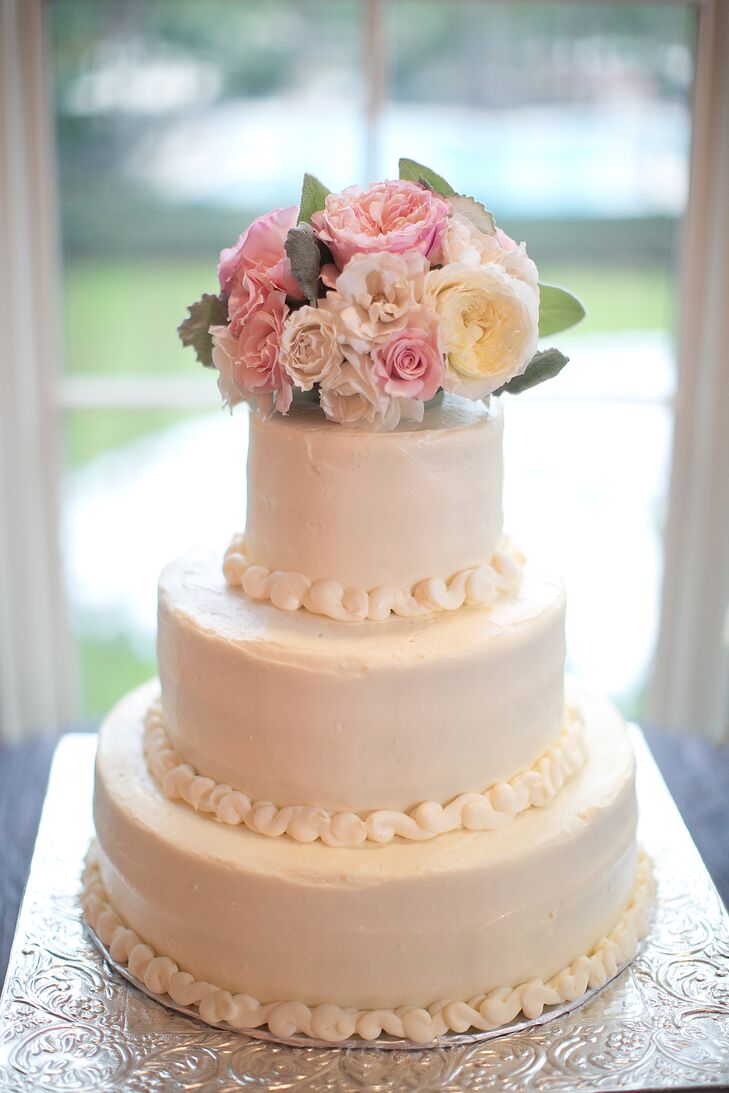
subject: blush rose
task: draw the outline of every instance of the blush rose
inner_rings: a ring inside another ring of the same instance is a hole
[[[258,409],[269,415],[274,409],[286,414],[292,402],[292,386],[289,378],[279,365],[280,345],[288,309],[283,291],[271,291],[261,306],[254,312],[236,334],[230,326],[212,327],[213,345],[213,361],[219,372],[219,387],[227,405],[232,406],[240,400],[254,400]]]
[[[409,313],[407,327],[394,333],[384,344],[374,346],[372,352],[375,378],[387,394],[397,397],[413,398],[427,401],[434,396],[442,385],[444,376],[443,356],[439,344],[438,317],[427,307],[416,307]]]
[[[347,188],[340,194],[329,194],[325,201],[325,208],[311,217],[315,234],[326,244],[340,270],[356,254],[386,251],[399,254],[415,250],[426,256],[439,257],[441,235],[446,223],[449,206],[443,199],[426,188],[410,181],[400,180],[373,184],[365,189],[355,186]]]
[[[261,307],[271,292],[280,291],[297,299],[302,298],[302,293],[292,274],[289,260],[285,252],[284,245],[289,230],[297,224],[297,206],[284,209],[277,209],[255,220],[239,238],[234,246],[223,250],[220,255],[218,273],[221,291],[228,294],[229,318],[236,334],[254,311]]]

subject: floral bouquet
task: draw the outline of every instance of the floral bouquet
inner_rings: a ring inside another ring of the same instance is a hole
[[[221,252],[218,268],[220,294],[204,294],[178,329],[184,345],[192,345],[203,364],[216,367],[222,400],[230,407],[245,400],[265,414],[289,412],[295,390],[312,393],[328,419],[350,427],[390,430],[402,420],[422,421],[425,403],[442,389],[470,399],[519,392],[556,375],[568,360],[556,349],[537,350],[538,339],[570,327],[585,315],[581,303],[564,289],[539,283],[537,269],[522,243],[518,244],[496,226],[493,216],[474,198],[457,194],[441,176],[410,159],[399,160],[399,179],[331,193],[314,176],[305,175],[300,206],[274,210],[254,221],[233,246]]]

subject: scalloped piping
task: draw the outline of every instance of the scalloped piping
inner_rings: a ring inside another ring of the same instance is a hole
[[[444,805],[430,801],[421,803],[408,812],[380,809],[361,816],[352,812],[334,812],[321,808],[303,805],[276,806],[266,801],[253,802],[245,793],[201,775],[183,759],[170,743],[161,707],[157,700],[145,715],[144,752],[148,767],[168,799],[182,800],[199,812],[211,814],[216,820],[233,825],[244,824],[252,831],[272,838],[287,834],[297,842],[310,843],[318,839],[332,847],[358,846],[367,841],[385,845],[397,837],[418,842],[455,829],[490,830],[505,827],[527,808],[544,806],[553,800],[562,787],[583,765],[586,757],[582,722],[575,708],[566,708],[563,731],[554,745],[539,758],[532,768],[517,775],[507,782],[500,782],[481,793],[463,793]]]
[[[435,612],[457,610],[465,604],[486,606],[494,603],[503,595],[517,591],[521,578],[525,558],[510,541],[504,538],[490,563],[460,571],[448,579],[428,578],[419,581],[409,590],[388,586],[378,587],[370,590],[346,589],[336,581],[324,579],[313,581],[301,573],[273,571],[262,565],[252,563],[247,557],[244,536],[235,536],[225,554],[222,568],[229,586],[240,586],[249,597],[257,601],[270,601],[274,606],[287,611],[305,610],[340,621],[384,621],[391,613],[406,618],[420,618]]]
[[[160,956],[120,919],[108,901],[95,848],[92,844],[84,872],[81,899],[85,919],[117,963],[126,964],[131,974],[155,996],[168,996],[178,1005],[196,1007],[201,1019],[209,1024],[225,1023],[240,1031],[268,1025],[271,1034],[282,1039],[301,1033],[318,1040],[337,1042],[357,1035],[369,1042],[384,1034],[425,1044],[451,1031],[461,1033],[471,1028],[488,1032],[510,1022],[521,1013],[530,1020],[540,1017],[545,1007],[575,1001],[588,990],[601,987],[616,974],[617,969],[635,955],[639,942],[648,931],[655,887],[650,859],[643,852],[639,853],[635,886],[628,906],[615,927],[586,954],[580,956],[546,982],[537,978],[513,987],[501,987],[463,1001],[438,1001],[426,1008],[406,1005],[395,1009],[359,1010],[324,1004],[311,1007],[300,1001],[262,1003],[243,993],[233,995],[180,969],[170,957]]]

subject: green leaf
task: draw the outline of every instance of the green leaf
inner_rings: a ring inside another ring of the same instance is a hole
[[[421,184],[425,184],[439,194],[446,197],[456,194],[454,190],[444,178],[429,168],[411,159],[405,158],[399,158],[399,179],[408,180]]]
[[[585,315],[585,308],[579,300],[566,290],[556,286],[540,283],[539,337],[547,337],[572,327],[583,319]]]
[[[195,351],[198,360],[207,367],[213,366],[212,352],[213,342],[208,329],[212,326],[227,324],[228,318],[227,301],[220,296],[206,293],[188,308],[189,316],[177,328],[178,334],[184,346],[191,346]]]
[[[316,307],[319,293],[319,278],[322,256],[319,244],[314,236],[311,224],[303,223],[289,230],[284,244],[286,253],[290,261],[292,273],[311,306]]]
[[[495,396],[503,393],[518,394],[556,376],[568,362],[569,358],[554,348],[536,352],[523,374],[514,378],[495,391]]]
[[[325,206],[325,200],[330,192],[319,179],[310,174],[306,173],[303,180],[299,212],[298,223],[310,223],[314,213],[323,210]]]
[[[496,227],[493,214],[488,211],[483,204],[472,197],[464,195],[453,195],[448,197],[448,203],[453,212],[458,214],[468,220],[480,231],[485,234],[491,236],[495,234]]]

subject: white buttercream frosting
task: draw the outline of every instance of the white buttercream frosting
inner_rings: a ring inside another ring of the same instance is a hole
[[[384,586],[368,590],[343,588],[336,580],[326,579],[312,581],[304,574],[292,572],[272,572],[265,566],[257,564],[248,557],[245,536],[236,536],[226,551],[223,568],[226,579],[231,586],[238,586],[254,600],[269,601],[281,610],[295,611],[301,608],[340,621],[354,622],[366,620],[383,621],[393,614],[406,618],[422,618],[434,612],[456,610],[465,605],[491,606],[500,596],[514,592],[518,588],[524,561],[523,556],[508,540],[504,540],[488,563],[463,570],[445,579],[438,577],[423,578],[407,589]]]
[[[85,918],[117,963],[126,964],[131,972],[150,992],[184,1006],[195,1007],[203,1021],[212,1024],[226,1023],[237,1029],[252,1029],[267,1025],[273,1035],[284,1038],[303,1033],[314,1039],[336,1042],[358,1036],[369,1042],[385,1034],[425,1044],[452,1031],[460,1033],[473,1029],[490,1031],[511,1022],[522,1012],[527,1019],[539,1018],[547,1006],[574,1001],[591,989],[603,986],[625,962],[633,957],[649,926],[655,885],[650,861],[645,854],[638,859],[636,882],[628,905],[614,927],[588,952],[580,955],[546,981],[536,978],[520,984],[503,986],[464,1000],[442,1000],[425,1007],[415,1005],[367,1010],[344,1008],[332,1002],[312,1006],[300,1001],[277,1001],[265,1004],[245,993],[232,994],[181,969],[172,958],[157,953],[117,915],[108,900],[93,846],[84,871],[82,901]]]
[[[328,1003],[346,1010],[395,1010],[404,1006],[427,1009],[438,999],[465,1000],[536,979],[545,983],[608,935],[630,902],[636,871],[634,761],[623,723],[610,705],[577,688],[567,692],[583,721],[588,760],[545,808],[529,808],[503,827],[484,831],[455,830],[421,842],[396,838],[387,844],[332,848],[317,840],[306,845],[289,838],[266,838],[242,825],[209,822],[181,802],[167,799],[148,769],[143,752],[144,717],[155,693],[153,684],[129,695],[106,720],[100,735],[94,810],[103,883],[115,912],[154,952],[168,956],[193,977],[235,995],[245,993],[263,1005],[300,999],[311,1009]]]
[[[282,611],[226,584],[218,555],[195,550],[171,563],[160,577],[158,657],[164,715],[171,744],[200,775],[244,791],[251,799],[363,814],[382,808],[406,813],[423,800],[441,802],[512,778],[552,747],[560,735],[564,708],[564,593],[560,582],[539,574],[527,562],[518,590],[486,606],[432,613],[424,617],[347,625],[307,611]]]
[[[368,841],[384,845],[396,837],[422,841],[453,830],[494,830],[506,826],[527,808],[549,805],[565,783],[584,765],[585,753],[581,720],[575,708],[566,710],[564,728],[557,742],[527,770],[480,793],[464,793],[447,803],[423,802],[407,813],[396,810],[377,810],[363,816],[300,805],[290,805],[280,808],[268,801],[253,801],[245,793],[201,775],[171,746],[159,702],[153,702],[146,716],[144,746],[149,769],[169,799],[178,799],[226,824],[246,826],[250,830],[273,838],[286,834],[298,842],[309,843],[319,839],[328,846],[356,846]]]
[[[249,434],[246,539],[247,557],[271,573],[289,574],[279,593],[281,600],[306,598],[326,606],[336,599],[324,582],[359,591],[346,603],[345,618],[362,613],[365,593],[378,589],[409,591],[420,578],[445,579],[487,565],[497,550],[502,530],[502,410],[497,400],[490,406],[448,395],[426,410],[422,423],[404,423],[389,433],[349,430],[325,419],[317,405],[295,404],[288,416],[275,415],[267,420],[252,414]],[[375,617],[382,617],[388,595],[381,594]]]

